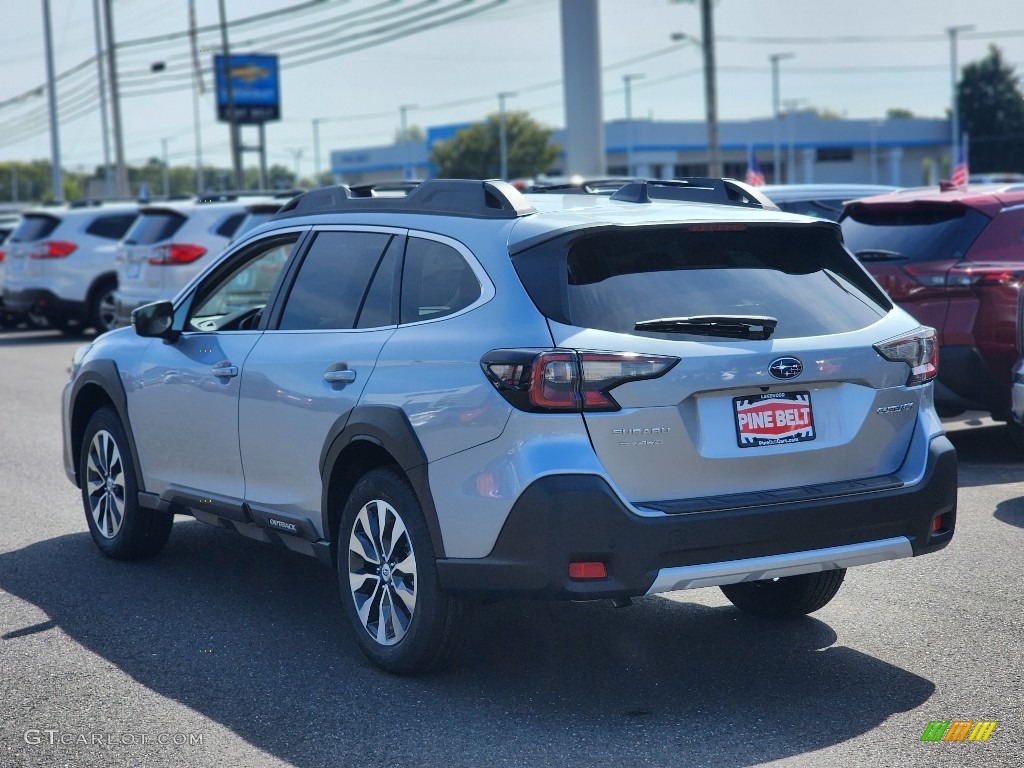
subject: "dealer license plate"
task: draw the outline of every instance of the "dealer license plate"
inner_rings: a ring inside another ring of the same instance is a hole
[[[815,436],[813,413],[809,392],[785,392],[781,393],[762,393],[733,399],[735,424],[738,444],[741,448],[778,445],[814,440]]]

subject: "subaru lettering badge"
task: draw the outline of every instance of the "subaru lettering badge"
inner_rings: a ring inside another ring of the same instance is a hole
[[[781,357],[772,361],[767,369],[770,375],[777,379],[787,380],[795,378],[801,374],[803,370],[803,365],[801,361],[794,357]]]

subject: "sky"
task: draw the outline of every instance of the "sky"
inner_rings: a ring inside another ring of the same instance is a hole
[[[507,110],[523,110],[551,129],[564,126],[559,0],[224,0],[229,22],[291,8],[291,12],[234,26],[230,33],[231,51],[280,54],[282,120],[266,124],[268,161],[313,173],[313,119],[319,120],[321,170],[329,168],[329,151],[390,144],[399,126],[401,105],[407,105],[408,124],[423,127],[476,121],[498,110],[498,93],[508,91]],[[951,50],[946,28],[965,25],[957,46],[960,65],[983,58],[992,43],[1002,48],[1004,59],[1024,74],[1024,4],[1018,0],[716,0],[714,13],[720,120],[740,120],[771,116],[772,107],[770,54],[793,54],[780,63],[780,97],[788,108],[823,109],[851,118],[881,118],[889,108],[905,108],[922,117],[944,117],[950,102]],[[136,164],[161,155],[165,144],[171,165],[195,164],[194,98],[188,37],[188,0],[112,0],[127,161]],[[699,3],[682,0],[599,0],[604,120],[623,119],[625,111],[624,75],[632,75],[632,116],[657,120],[702,120],[704,110],[700,45],[690,40],[672,41],[672,32],[700,38]],[[49,158],[50,142],[44,86],[46,80],[42,0],[0,0],[0,161]],[[91,0],[50,0],[56,72],[65,74],[56,87],[62,167],[89,171],[103,160]],[[206,89],[198,101],[204,162],[228,166],[228,128],[216,120],[210,73],[212,50],[220,50],[220,33],[212,29],[197,36]],[[195,0],[199,28],[218,23],[218,0]],[[242,143],[256,144],[256,129],[247,130]],[[167,65],[161,73],[150,70],[157,60]]]

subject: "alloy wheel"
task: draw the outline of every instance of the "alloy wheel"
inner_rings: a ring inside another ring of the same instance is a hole
[[[99,430],[94,435],[89,447],[85,478],[88,497],[89,511],[97,531],[106,539],[113,539],[120,530],[124,518],[125,504],[125,476],[121,456],[114,437],[105,430]]]
[[[391,646],[401,641],[408,631],[415,612],[417,593],[417,572],[415,555],[409,533],[403,520],[394,507],[385,501],[378,499],[367,502],[356,515],[349,538],[348,553],[349,586],[359,619],[366,632],[381,646]]]

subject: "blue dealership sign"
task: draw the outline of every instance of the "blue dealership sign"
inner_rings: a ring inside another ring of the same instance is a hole
[[[260,123],[280,119],[280,104],[278,62],[277,55],[255,54],[231,54],[229,68],[231,80],[234,118],[235,123]],[[230,122],[224,60],[223,55],[215,54],[214,58],[217,98],[218,120]]]

